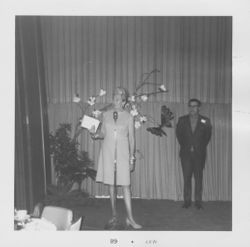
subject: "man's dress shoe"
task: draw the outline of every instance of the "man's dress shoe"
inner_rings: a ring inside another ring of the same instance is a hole
[[[203,209],[202,203],[200,202],[195,202],[195,206],[198,210]]]
[[[182,208],[186,208],[186,209],[190,207],[191,206],[191,202],[184,202],[184,205],[183,203]]]

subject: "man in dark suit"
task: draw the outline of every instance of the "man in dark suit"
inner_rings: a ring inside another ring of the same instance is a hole
[[[191,205],[192,184],[191,183],[193,173],[195,180],[195,205],[197,209],[202,209],[202,184],[203,170],[205,165],[206,153],[206,148],[210,140],[212,127],[209,118],[200,115],[199,111],[201,104],[200,100],[194,99],[190,99],[188,103],[189,109],[189,114],[179,118],[176,129],[176,134],[178,141],[180,145],[180,155],[183,174],[184,182],[184,201],[183,208],[189,208]]]

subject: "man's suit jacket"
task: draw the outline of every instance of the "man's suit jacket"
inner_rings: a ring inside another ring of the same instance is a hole
[[[205,164],[206,150],[207,144],[208,144],[211,137],[211,131],[212,129],[211,124],[209,118],[199,115],[198,118],[195,130],[192,132],[191,124],[189,115],[186,115],[179,118],[176,129],[176,134],[178,141],[180,145],[180,157],[185,159],[186,158],[190,157],[192,153],[192,146],[193,148],[193,154],[196,159],[200,162]]]

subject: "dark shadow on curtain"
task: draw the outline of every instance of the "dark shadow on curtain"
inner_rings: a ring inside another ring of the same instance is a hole
[[[19,209],[23,208],[29,210],[33,210],[34,205],[43,199],[46,193],[46,185],[50,180],[50,165],[48,149],[48,125],[47,108],[45,82],[44,66],[41,33],[40,21],[39,17],[27,16],[16,16],[15,25],[16,38],[15,49],[15,122],[15,185],[14,206]]]

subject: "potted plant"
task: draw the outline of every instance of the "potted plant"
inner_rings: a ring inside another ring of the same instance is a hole
[[[76,137],[71,138],[71,124],[65,123],[60,125],[59,127],[54,133],[50,133],[49,139],[50,141],[50,155],[52,155],[57,182],[57,189],[63,192],[67,192],[71,189],[73,184],[77,183],[80,191],[80,186],[83,180],[89,177],[95,181],[96,172],[93,168],[93,161],[89,157],[87,151],[79,151],[79,144]]]

